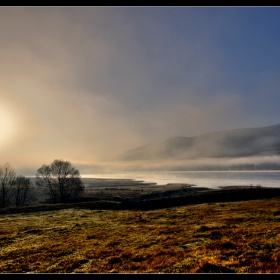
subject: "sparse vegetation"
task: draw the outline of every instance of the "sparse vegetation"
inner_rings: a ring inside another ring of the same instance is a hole
[[[279,206],[280,198],[275,198],[238,202],[208,203],[154,210],[144,211],[125,210],[121,211],[114,210],[62,209],[45,212],[39,212],[15,214],[0,214],[0,272],[5,273],[17,272],[46,273],[70,273],[74,272],[97,273],[117,272],[122,273],[198,273],[202,272],[209,273],[214,272],[231,273],[280,273],[280,225]]]

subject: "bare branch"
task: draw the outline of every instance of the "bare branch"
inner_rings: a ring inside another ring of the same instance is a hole
[[[36,183],[38,187],[39,186],[47,188],[50,196],[54,203],[59,202],[66,202],[71,201],[77,198],[83,192],[84,188],[79,172],[75,167],[73,167],[69,161],[58,160],[56,159],[49,166],[45,165],[41,165],[43,166],[37,170],[36,179],[37,179]]]

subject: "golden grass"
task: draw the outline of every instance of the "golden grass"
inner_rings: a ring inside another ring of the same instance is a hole
[[[0,273],[106,273],[110,272],[127,273],[180,273],[221,272],[228,273],[232,272],[243,273],[280,273],[280,216],[277,212],[280,208],[280,198],[239,202],[203,204],[148,211],[126,211],[104,210],[66,209],[44,212],[13,214],[0,214]]]

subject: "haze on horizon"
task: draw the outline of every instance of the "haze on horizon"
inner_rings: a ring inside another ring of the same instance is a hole
[[[120,170],[127,167],[127,163],[122,163],[116,160],[121,153],[139,146],[163,141],[171,137],[190,137],[209,132],[241,128],[264,127],[280,123],[280,82],[279,78],[280,70],[280,7],[95,7],[0,7],[0,160],[0,164],[10,162],[22,175],[33,175],[42,164],[49,164],[55,159],[69,160],[84,173],[93,173],[105,170]]]

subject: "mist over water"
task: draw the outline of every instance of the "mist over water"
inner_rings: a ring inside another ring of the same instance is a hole
[[[264,187],[280,187],[280,171],[178,171],[156,172],[132,172],[129,171],[121,173],[114,173],[86,174],[82,175],[82,178],[93,178],[116,179],[130,179],[156,183],[159,185],[165,185],[169,183],[180,183],[193,184],[199,187],[205,187],[217,189],[221,186],[246,185],[254,185],[252,186],[260,185]]]

